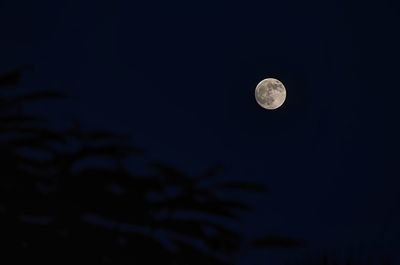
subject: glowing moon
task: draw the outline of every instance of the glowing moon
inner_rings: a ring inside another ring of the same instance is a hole
[[[268,78],[263,80],[256,86],[255,93],[255,97],[258,104],[262,107],[266,109],[271,110],[279,108],[284,102],[286,98],[286,90],[283,84],[279,80],[272,78]]]

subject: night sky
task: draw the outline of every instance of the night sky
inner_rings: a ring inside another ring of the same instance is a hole
[[[109,1],[0,1],[0,71],[4,72],[27,63],[35,67],[25,75],[22,86],[28,88],[56,88],[71,95],[68,102],[53,106],[50,115],[56,119],[75,117],[83,120],[86,126],[112,129],[130,134],[134,143],[144,148],[152,157],[174,164],[193,174],[213,164],[223,164],[222,178],[243,178],[264,184],[269,189],[265,195],[251,198],[257,209],[249,215],[243,229],[249,235],[264,233],[281,234],[305,240],[308,248],[303,253],[325,251],[337,253],[388,253],[396,257],[400,254],[399,171],[399,54],[399,7],[371,1],[265,1],[261,4],[224,2],[142,2],[117,0]],[[254,99],[254,89],[258,82],[267,77],[279,78],[287,88],[287,100],[281,108],[271,112],[260,108]],[[289,256],[286,252],[270,250],[243,258],[241,264],[265,264],[270,260],[278,262]],[[40,106],[45,113],[47,106]]]

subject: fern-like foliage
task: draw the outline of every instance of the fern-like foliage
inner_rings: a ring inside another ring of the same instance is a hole
[[[64,96],[59,93],[46,90],[20,94],[17,86],[23,70],[15,70],[0,77],[0,239],[5,247],[0,252],[0,258],[6,261],[1,264],[25,264],[32,261],[41,264],[144,264],[211,265],[232,263],[231,256],[238,251],[243,237],[234,226],[243,212],[250,209],[248,204],[225,194],[229,191],[260,192],[263,187],[243,181],[219,181],[217,168],[211,168],[201,175],[193,177],[161,161],[152,161],[148,166],[148,175],[136,174],[125,167],[125,159],[143,155],[143,150],[131,145],[126,136],[107,131],[89,131],[81,129],[78,122],[67,129],[53,129],[50,121],[26,110],[26,106],[39,100],[54,100]]]

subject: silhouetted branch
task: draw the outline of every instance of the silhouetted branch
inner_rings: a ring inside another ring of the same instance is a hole
[[[10,250],[19,253],[17,265],[40,260],[42,264],[72,264],[78,262],[92,264],[145,264],[204,265],[231,264],[227,257],[240,249],[244,236],[232,227],[241,219],[242,213],[252,208],[235,196],[228,197],[225,192],[261,192],[265,190],[259,185],[244,181],[224,181],[217,178],[222,166],[209,167],[202,175],[191,176],[172,165],[159,161],[151,161],[148,165],[148,174],[138,175],[124,166],[124,159],[143,154],[143,150],[130,144],[128,136],[104,130],[83,130],[78,121],[66,129],[52,129],[48,120],[28,112],[22,107],[38,100],[51,100],[65,97],[60,93],[48,90],[43,90],[16,95],[0,95],[0,184],[0,234]],[[298,242],[276,237],[255,240],[255,245],[259,247],[295,247]],[[0,76],[0,87],[16,87],[21,78],[21,69]],[[54,259],[51,254],[59,258]]]
[[[271,235],[267,235],[260,238],[254,239],[252,243],[254,246],[264,248],[295,248],[302,247],[304,246],[304,242],[290,238],[281,236]]]

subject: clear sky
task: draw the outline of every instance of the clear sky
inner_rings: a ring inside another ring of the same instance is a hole
[[[261,6],[248,3],[205,3],[137,3],[119,0],[115,1],[48,1],[19,3],[11,1],[0,2],[0,21],[2,32],[0,46],[0,70],[4,71],[26,63],[34,64],[35,70],[26,80],[25,86],[55,87],[68,92],[71,96],[69,108],[62,105],[54,115],[75,115],[85,120],[88,125],[111,128],[131,133],[133,141],[158,157],[195,173],[216,162],[225,165],[224,176],[239,176],[263,183],[269,188],[269,193],[256,201],[257,209],[245,228],[248,234],[271,231],[305,239],[314,247],[379,249],[400,254],[398,149],[399,105],[398,63],[399,59],[398,19],[399,7],[378,5],[368,1],[315,1],[307,2],[291,0],[265,1]],[[262,110],[255,102],[254,90],[257,83],[266,76],[281,79],[287,89],[287,100],[283,107],[275,111]]]

